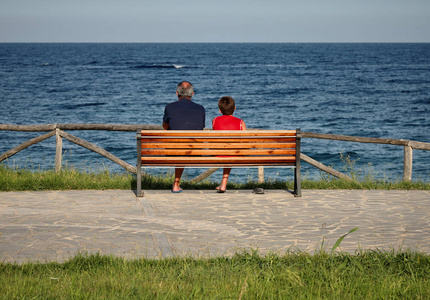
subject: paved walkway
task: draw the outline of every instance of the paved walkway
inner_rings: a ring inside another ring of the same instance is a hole
[[[352,253],[359,249],[404,250],[408,249],[430,253],[430,191],[332,190],[303,190],[303,198],[296,198],[288,192],[280,190],[267,190],[265,195],[255,194],[248,190],[228,191],[224,194],[218,194],[213,191],[185,191],[180,194],[173,194],[168,191],[147,191],[144,198],[136,198],[133,191],[97,191],[0,192],[0,260],[10,262],[41,261],[65,261],[81,250],[91,253],[98,252],[129,258],[145,257],[156,258],[183,255],[204,257],[222,255],[230,255],[241,250],[258,249],[262,254],[273,252],[282,254],[289,250],[313,253],[323,246],[328,252],[338,238],[355,227],[360,228],[343,239],[340,250]]]

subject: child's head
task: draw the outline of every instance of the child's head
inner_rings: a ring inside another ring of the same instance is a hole
[[[235,104],[235,102],[233,98],[229,96],[225,96],[219,99],[218,106],[220,110],[223,115],[233,115],[234,112],[236,107]]]

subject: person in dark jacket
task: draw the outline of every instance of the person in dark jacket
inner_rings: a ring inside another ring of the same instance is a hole
[[[167,105],[165,108],[163,119],[163,128],[166,130],[203,130],[205,126],[205,110],[203,106],[192,101],[191,99],[194,94],[194,87],[190,82],[184,81],[179,83],[176,90],[178,100]],[[175,178],[172,190],[173,193],[178,193],[182,192],[180,185],[180,181],[184,168],[175,168]]]

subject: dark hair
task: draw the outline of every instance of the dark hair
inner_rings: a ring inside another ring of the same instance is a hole
[[[184,81],[179,83],[176,90],[178,94],[178,97],[187,97],[191,98],[193,96],[194,90],[193,86],[190,82]]]
[[[218,106],[221,111],[223,115],[232,115],[234,112],[236,105],[235,107],[235,102],[233,98],[229,96],[224,96],[219,99]]]

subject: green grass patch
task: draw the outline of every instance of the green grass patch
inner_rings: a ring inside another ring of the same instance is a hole
[[[52,190],[81,190],[94,189],[98,190],[111,189],[130,189],[135,176],[131,174],[123,173],[118,174],[112,173],[106,170],[102,171],[84,171],[72,168],[64,168],[61,172],[57,173],[53,170],[41,171],[31,171],[27,169],[16,169],[0,165],[0,191],[29,191]]]
[[[198,259],[189,257],[152,260],[143,258],[134,260],[127,260],[110,256],[81,254],[64,263],[30,263],[20,264],[0,263],[0,298],[5,299],[169,299],[405,299],[430,299],[430,255],[408,252],[386,252],[374,251],[360,252],[354,255],[339,253],[330,254],[323,252],[312,255],[300,252],[281,255],[270,254],[263,256],[254,251],[238,253],[231,257],[206,258]]]
[[[0,191],[31,191],[54,190],[105,190],[109,189],[132,190],[136,189],[136,176],[127,172],[119,173],[113,173],[105,169],[99,171],[78,169],[68,167],[63,169],[58,174],[53,170],[47,170],[31,171],[27,169],[12,168],[0,163]],[[307,179],[305,175],[301,181],[302,189],[391,189],[414,190],[430,190],[430,183],[419,181],[406,182],[400,181],[390,182],[366,178],[355,181],[349,181],[343,180],[327,175],[321,174],[319,179]],[[266,189],[293,189],[293,182],[267,179],[264,183],[257,183],[257,181],[249,181],[245,183],[237,183],[232,180],[229,181],[227,189],[252,189],[259,187]],[[167,172],[165,175],[155,176],[143,176],[143,186],[146,189],[171,189],[173,181],[173,174]],[[213,190],[220,182],[213,180],[205,180],[196,184],[191,184],[184,179],[180,185],[185,189]]]

